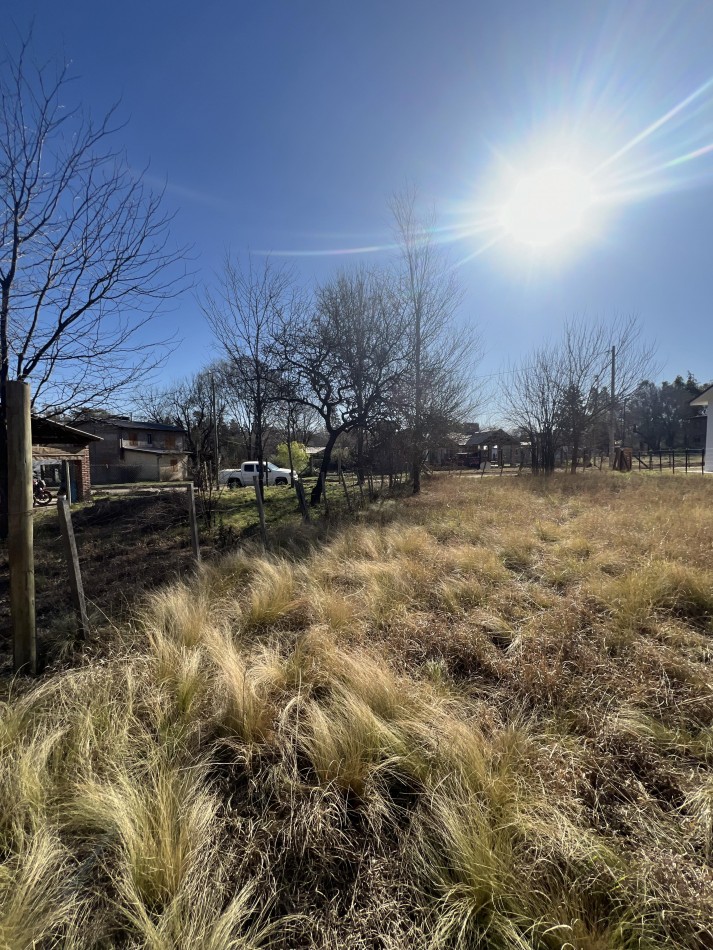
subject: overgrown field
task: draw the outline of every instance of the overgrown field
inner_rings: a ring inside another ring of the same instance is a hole
[[[0,945],[12,948],[361,948],[572,948],[603,950],[713,945],[713,482],[700,476],[646,478],[590,473],[550,480],[441,478],[428,482],[420,499],[377,504],[323,545],[301,527],[270,557],[249,546],[204,567],[196,578],[155,592],[133,622],[120,625],[110,655],[45,679],[4,703],[0,724]]]

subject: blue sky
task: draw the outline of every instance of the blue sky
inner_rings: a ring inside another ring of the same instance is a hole
[[[29,0],[14,21],[21,33],[33,17],[36,57],[66,56],[73,63],[73,93],[97,116],[119,97],[127,124],[116,139],[137,169],[150,162],[150,179],[167,184],[166,205],[175,212],[174,241],[193,244],[198,288],[212,283],[226,251],[317,251],[314,256],[285,257],[307,284],[359,259],[334,252],[390,242],[388,198],[408,180],[416,184],[424,203],[435,205],[442,224],[475,231],[449,245],[466,291],[461,318],[479,324],[488,354],[479,372],[495,373],[549,336],[570,316],[586,319],[635,313],[657,345],[662,378],[690,370],[701,379],[713,379],[713,150],[713,90],[703,86],[713,75],[713,4],[705,2],[607,2],[362,0],[358,2],[281,0],[99,3],[86,0]],[[602,206],[581,234],[542,254],[507,237],[480,254],[492,235],[475,230],[478,222],[495,215],[517,181],[542,166],[562,163],[589,174],[605,163]],[[194,294],[187,294],[164,320],[183,339],[166,374],[176,377],[196,370],[214,355]],[[638,136],[671,111],[671,117],[637,141]],[[374,263],[386,255],[366,255]]]

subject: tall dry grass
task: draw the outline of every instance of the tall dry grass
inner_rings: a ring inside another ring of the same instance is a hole
[[[0,947],[285,948],[573,948],[593,950],[713,946],[713,693],[710,674],[713,602],[711,485],[701,480],[606,477],[594,473],[578,479],[477,481],[449,477],[429,484],[421,499],[372,509],[325,546],[266,556],[247,548],[152,596],[110,656],[8,696],[0,712]]]

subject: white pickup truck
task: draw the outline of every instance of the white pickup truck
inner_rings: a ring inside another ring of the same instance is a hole
[[[227,469],[219,471],[219,484],[232,488],[247,486],[252,486],[254,477],[259,473],[259,463],[255,461],[243,462],[239,469]],[[297,474],[268,462],[264,463],[265,483],[270,486],[290,484],[290,476],[297,480]]]

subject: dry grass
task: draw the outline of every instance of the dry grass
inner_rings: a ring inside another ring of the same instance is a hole
[[[263,556],[248,547],[202,569],[194,579],[153,593],[139,618],[118,632],[114,654],[43,681],[4,703],[0,714],[0,946],[15,947],[258,948],[566,948],[610,950],[713,946],[713,689],[710,676],[713,599],[711,483],[698,479],[591,476],[570,479],[438,479],[416,500],[376,507],[330,542],[300,554]]]

